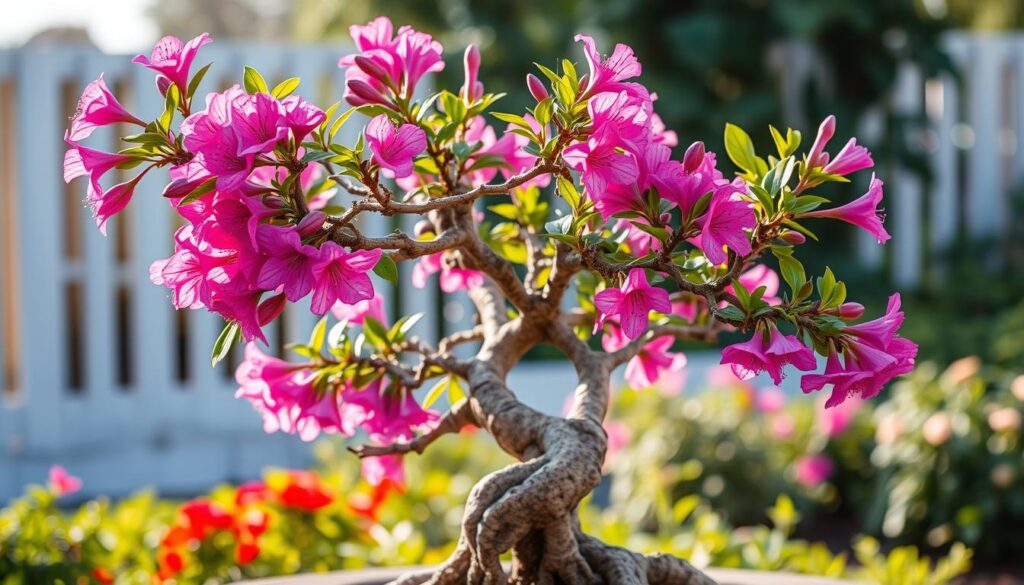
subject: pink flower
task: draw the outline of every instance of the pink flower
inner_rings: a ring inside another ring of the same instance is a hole
[[[386,385],[384,378],[378,378],[362,390],[348,385],[341,393],[346,420],[345,425],[350,428],[357,426],[366,431],[373,440],[383,444],[391,444],[398,441],[408,441],[415,437],[416,433],[430,430],[437,423],[438,415],[432,411],[422,409],[411,392],[397,385]]]
[[[268,153],[274,149],[275,145],[288,137],[289,129],[285,124],[284,109],[279,101],[263,92],[249,96],[239,96],[233,101],[230,122],[230,126],[237,135],[237,157]]]
[[[346,253],[341,246],[329,240],[321,246],[319,260],[311,267],[314,280],[311,309],[314,314],[323,315],[338,301],[349,304],[373,297],[374,293],[372,282],[367,274],[378,262],[382,254],[382,250],[362,250]]]
[[[464,56],[464,63],[465,79],[459,94],[471,103],[479,99],[483,96],[484,90],[483,84],[478,80],[481,58],[479,50],[475,45],[471,44],[467,47]]]
[[[625,372],[625,379],[628,385],[635,389],[647,388],[656,384],[661,380],[664,373],[681,371],[685,368],[687,361],[684,354],[669,351],[675,339],[669,336],[663,336],[651,341],[633,358],[628,363]]]
[[[883,226],[883,216],[877,208],[883,197],[883,182],[873,176],[868,190],[863,196],[847,204],[840,207],[822,210],[817,210],[802,214],[801,218],[829,218],[841,220],[864,229],[875,237],[882,244],[891,238]]]
[[[828,174],[839,175],[843,176],[873,166],[873,161],[867,148],[857,144],[856,138],[851,138],[835,157],[824,167],[823,172]]]
[[[387,169],[393,173],[396,178],[403,178],[413,174],[413,159],[425,150],[427,145],[425,132],[420,128],[412,124],[402,124],[397,130],[386,114],[381,114],[370,121],[366,129],[366,138],[373,155],[373,161],[383,168]]]
[[[727,256],[723,248],[726,246],[738,255],[742,256],[751,253],[750,239],[745,230],[753,228],[756,224],[756,218],[751,204],[739,197],[734,186],[730,186],[719,190],[713,196],[707,212],[700,221],[701,231],[697,244],[711,263],[717,265],[726,261]]]
[[[358,325],[363,325],[366,316],[373,318],[382,324],[388,323],[384,313],[383,299],[380,295],[375,293],[373,297],[369,299],[361,300],[353,304],[347,304],[339,302],[334,305],[331,310],[334,317],[340,321],[344,321]]]
[[[400,486],[405,484],[405,475],[402,457],[397,455],[385,455],[387,456],[366,457],[361,460],[361,475],[368,483],[374,486],[379,486],[387,479]]]
[[[264,354],[254,342],[246,345],[244,358],[236,371],[235,378],[240,387],[234,396],[249,400],[256,411],[263,415],[265,432],[270,433],[279,431],[291,434],[298,434],[303,441],[312,441],[322,432],[337,433],[343,431],[336,390],[329,390],[319,395],[313,388],[316,373],[309,364],[295,364]]]
[[[96,189],[97,185],[90,183],[86,199],[86,203],[90,208],[101,233],[106,235],[106,223],[110,218],[124,210],[130,201],[138,183],[151,166],[134,178],[122,183],[115,185],[109,189],[101,192]]]
[[[284,112],[284,123],[290,128],[296,143],[301,143],[307,135],[319,126],[324,120],[326,116],[323,110],[312,103],[296,95],[291,95],[280,102]]]
[[[410,27],[404,26],[399,29],[397,52],[402,62],[405,75],[405,98],[411,98],[420,79],[427,73],[443,71],[445,65],[442,59],[443,47],[428,34],[415,31]]]
[[[594,302],[601,316],[598,321],[597,330],[603,323],[603,319],[608,316],[618,316],[624,334],[630,339],[638,338],[647,328],[649,321],[649,312],[653,310],[668,314],[671,310],[668,292],[663,289],[651,286],[643,269],[635,268],[630,270],[623,288],[606,288],[595,295]]]
[[[641,66],[631,47],[623,44],[616,45],[611,56],[602,61],[593,38],[579,33],[574,40],[584,44],[584,50],[589,69],[585,94],[591,96],[604,92],[617,92],[635,85],[621,82],[641,75],[642,70]]]
[[[781,299],[777,296],[780,284],[778,275],[772,269],[762,264],[758,264],[743,273],[737,278],[741,284],[751,293],[763,286],[766,287],[762,299],[770,305],[775,305],[781,303]],[[735,293],[733,286],[731,284],[725,288],[727,291]]]
[[[820,125],[815,140],[807,157],[807,167],[811,169],[827,164],[828,159],[828,155],[824,150],[828,143],[835,134],[836,119],[834,115],[829,115]]]
[[[312,290],[313,284],[312,268],[319,258],[319,251],[316,247],[302,243],[295,227],[276,226],[265,224],[258,229],[258,239],[261,250],[269,256],[260,269],[256,284],[263,289],[273,291],[281,287],[287,299],[292,302],[296,302],[306,296]]]
[[[77,477],[70,475],[61,465],[53,465],[49,471],[49,488],[52,493],[58,497],[72,494],[80,490],[82,486],[82,481]]]
[[[145,127],[145,123],[133,115],[124,108],[106,86],[102,74],[98,79],[88,84],[85,88],[78,102],[75,114],[71,117],[71,125],[65,140],[77,142],[86,138],[98,127],[118,123],[130,123]]]
[[[598,200],[604,195],[608,185],[624,185],[634,183],[638,174],[638,167],[636,162],[631,156],[617,151],[621,145],[618,137],[609,125],[597,130],[586,142],[573,144],[564,150],[563,157],[570,167],[582,172],[584,186],[593,199]]]
[[[749,341],[728,346],[722,350],[722,364],[731,364],[735,375],[741,379],[746,380],[763,371],[768,373],[775,384],[779,384],[783,378],[782,370],[784,366],[791,364],[803,371],[813,370],[817,364],[813,352],[793,336],[783,334],[773,327],[769,335],[769,340],[766,345],[762,332],[756,332]]]
[[[802,485],[807,488],[814,488],[827,481],[832,475],[834,471],[834,466],[830,458],[822,454],[803,456],[795,462],[794,469],[796,480]]]
[[[429,277],[434,274],[440,272],[439,283],[442,291],[449,293],[475,288],[484,285],[484,276],[482,272],[456,267],[446,266],[443,261],[444,252],[439,252],[421,257],[413,269],[411,277],[412,284],[417,288],[424,288]]]
[[[165,36],[158,41],[149,57],[141,54],[132,59],[133,63],[140,64],[155,71],[169,79],[173,84],[177,85],[183,96],[187,90],[188,80],[191,66],[201,47],[206,44],[212,42],[208,34],[204,33],[192,39],[186,43],[174,36]]]
[[[83,176],[89,176],[94,183],[106,173],[121,164],[136,160],[135,156],[123,154],[109,153],[91,149],[72,142],[68,140],[69,148],[65,154],[63,170],[65,183],[70,183],[73,179]]]
[[[252,146],[243,143],[238,132],[232,127],[234,110],[238,103],[246,101],[249,97],[239,86],[235,85],[222,93],[212,93],[207,95],[207,108],[203,111],[194,113],[181,123],[180,131],[184,139],[184,146],[191,152],[196,153],[196,162],[210,174],[217,177],[217,188],[221,190],[236,190],[241,187],[252,172],[255,158],[255,153],[238,154]]]
[[[880,318],[847,327],[843,330],[845,334],[852,335],[864,342],[879,349],[887,349],[896,337],[897,332],[904,320],[904,314],[901,310],[901,297],[898,292],[889,297],[885,314]]]

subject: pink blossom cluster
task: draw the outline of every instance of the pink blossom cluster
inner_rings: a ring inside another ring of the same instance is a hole
[[[407,441],[436,424],[438,414],[422,408],[409,390],[381,375],[359,388],[349,381],[339,386],[317,382],[323,364],[310,361],[297,363],[266,355],[254,342],[246,345],[244,359],[236,371],[236,381],[240,385],[235,397],[246,399],[263,418],[265,431],[297,434],[303,441],[312,441],[322,433],[352,436],[362,429],[376,444],[385,445]],[[400,485],[405,482],[400,456],[382,456],[363,459],[364,475],[374,486],[387,478]],[[338,304],[334,313],[340,320],[361,325],[367,317],[383,322],[383,306],[379,295],[352,305]]]
[[[589,68],[585,87],[591,123],[588,139],[567,147],[563,157],[571,167],[581,172],[585,189],[605,219],[624,212],[644,212],[646,192],[653,187],[662,200],[678,208],[686,219],[703,196],[710,194],[708,205],[696,220],[701,229],[694,242],[714,265],[726,261],[725,246],[741,255],[752,251],[746,231],[754,227],[756,220],[752,206],[739,195],[747,189],[741,178],[730,182],[717,170],[715,153],[706,152],[703,143],[697,142],[689,147],[681,161],[671,160],[671,147],[677,144],[676,135],[668,132],[654,110],[655,96],[639,83],[627,81],[641,74],[641,66],[628,46],[618,44],[611,56],[603,61],[592,38],[580,34],[576,39],[583,42]]]
[[[326,119],[323,110],[297,95],[279,99],[263,92],[250,94],[237,85],[206,97],[205,109],[187,115],[176,132],[164,130],[169,147],[175,150],[162,159],[97,151],[80,144],[96,127],[118,123],[135,124],[154,131],[127,111],[108,90],[102,77],[86,87],[68,132],[64,171],[66,181],[85,175],[89,180],[87,199],[101,228],[126,206],[141,178],[154,166],[169,166],[171,180],[163,193],[187,222],[174,235],[175,251],[171,257],[155,262],[150,269],[152,281],[171,289],[173,304],[179,308],[206,308],[238,324],[245,338],[265,340],[260,328],[278,316],[286,302],[296,302],[311,294],[311,311],[322,316],[338,302],[351,304],[373,297],[373,287],[368,274],[381,257],[381,250],[347,250],[329,239],[324,229],[326,217],[320,210],[332,193],[324,191],[307,201],[303,210],[274,193],[273,183],[283,183],[290,173],[299,172],[298,189],[304,194],[318,178],[321,168],[300,163],[302,141]],[[206,34],[185,43],[171,36],[160,40],[149,57],[140,55],[134,61],[159,72],[158,87],[165,93],[172,84],[185,93],[192,63],[199,48],[210,41]],[[115,168],[140,161],[152,163],[132,179],[104,190],[99,179]],[[393,156],[393,139],[375,148],[375,156]]]

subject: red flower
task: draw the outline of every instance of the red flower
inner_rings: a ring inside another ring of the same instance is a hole
[[[312,473],[305,471],[289,471],[289,483],[278,495],[279,502],[286,507],[295,508],[310,512],[318,510],[329,505],[334,501],[334,497],[330,490]]]
[[[100,583],[106,584],[110,584],[114,583],[114,576],[112,572],[105,568],[101,567],[95,567],[92,572],[93,577]]]
[[[240,542],[235,552],[235,556],[236,562],[240,565],[246,565],[252,562],[260,554],[260,547],[253,541],[251,542]]]

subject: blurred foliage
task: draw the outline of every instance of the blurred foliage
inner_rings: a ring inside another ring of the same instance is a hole
[[[955,362],[944,371],[927,363],[893,388],[890,401],[825,411],[813,399],[788,400],[775,388],[759,388],[719,374],[707,390],[694,397],[667,396],[658,390],[617,392],[608,431],[612,438],[606,482],[580,511],[584,528],[602,540],[643,551],[680,554],[697,564],[852,577],[872,584],[935,585],[967,570],[973,549],[986,560],[1021,553],[1018,536],[1024,529],[1024,442],[1020,439],[1024,404],[1024,375],[969,359]],[[43,582],[144,584],[160,571],[184,584],[213,583],[261,576],[366,566],[441,562],[451,551],[458,536],[463,504],[473,484],[487,472],[511,461],[487,435],[466,432],[446,439],[407,462],[408,485],[401,494],[393,484],[374,489],[359,479],[358,463],[339,442],[325,441],[316,446],[322,464],[316,473],[269,471],[261,483],[221,487],[185,504],[159,500],[146,492],[115,504],[99,498],[73,510],[61,510],[51,491],[34,486],[0,514],[0,584]],[[947,555],[933,563],[936,551]],[[858,532],[881,537],[881,543]]]
[[[825,410],[811,399],[794,400],[782,407],[765,408],[778,393],[773,389],[756,389],[735,379],[692,398],[680,400],[649,392],[625,392],[617,397],[612,415],[627,428],[644,429],[611,463],[613,482],[608,512],[632,524],[656,530],[675,525],[675,504],[689,497],[701,497],[732,524],[743,525],[766,521],[759,511],[780,495],[788,495],[812,522],[808,528],[829,525],[880,536],[893,543],[910,543],[940,550],[955,541],[964,542],[985,559],[1009,559],[1024,551],[1014,535],[1024,532],[1024,446],[1021,423],[1024,413],[1024,370],[986,366],[976,357],[956,361],[943,371],[928,362],[892,387],[887,402],[844,405],[847,411]],[[809,461],[828,461],[818,477],[806,470]]]

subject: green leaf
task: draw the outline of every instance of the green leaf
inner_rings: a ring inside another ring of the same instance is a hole
[[[239,324],[234,321],[229,321],[222,330],[214,344],[211,355],[212,366],[214,367],[228,355],[235,341],[241,338],[241,330]]]
[[[197,199],[206,194],[214,190],[216,185],[216,177],[212,177],[199,185],[191,192],[182,198],[177,204],[178,207],[189,205]]]
[[[568,215],[546,222],[544,226],[547,233],[554,234],[568,235],[570,231],[570,227],[573,221],[573,217]]]
[[[388,332],[380,322],[374,318],[369,316],[364,316],[363,332],[367,340],[378,349],[383,350],[389,345]]]
[[[300,84],[300,78],[296,77],[292,77],[283,81],[274,87],[271,92],[271,96],[278,99],[282,99],[290,95],[297,89]]]
[[[728,123],[725,129],[725,145],[727,153],[732,162],[742,169],[755,176],[758,174],[758,165],[753,143],[748,134],[738,126]]]
[[[213,63],[209,63],[197,71],[187,86],[186,96],[189,100],[194,95],[210,67]]]
[[[318,322],[311,333],[308,346],[313,349],[315,353],[320,353],[326,337],[326,331],[327,317],[323,316]]]
[[[443,378],[432,387],[424,397],[422,403],[422,407],[425,409],[429,408],[444,394],[445,394],[451,382],[451,374]]]
[[[487,208],[492,212],[506,219],[515,220],[519,218],[520,212],[519,207],[511,203],[503,203],[490,206]]]
[[[268,89],[266,82],[259,72],[255,69],[248,66],[244,66],[243,83],[246,92],[250,94],[263,93],[267,93]]]
[[[773,253],[779,261],[780,270],[784,279],[789,286],[794,296],[798,294],[806,282],[806,276],[804,268],[801,262],[793,257],[791,249],[776,246],[772,248]]]
[[[333,158],[336,156],[334,152],[329,151],[311,150],[307,150],[301,158],[301,162],[306,163],[313,162],[317,162]]]
[[[373,269],[374,273],[396,286],[398,285],[398,269],[394,260],[388,254],[382,254],[378,262]]]
[[[580,193],[573,182],[560,175],[557,177],[557,184],[558,192],[570,205],[574,209],[578,209],[581,199]]]

